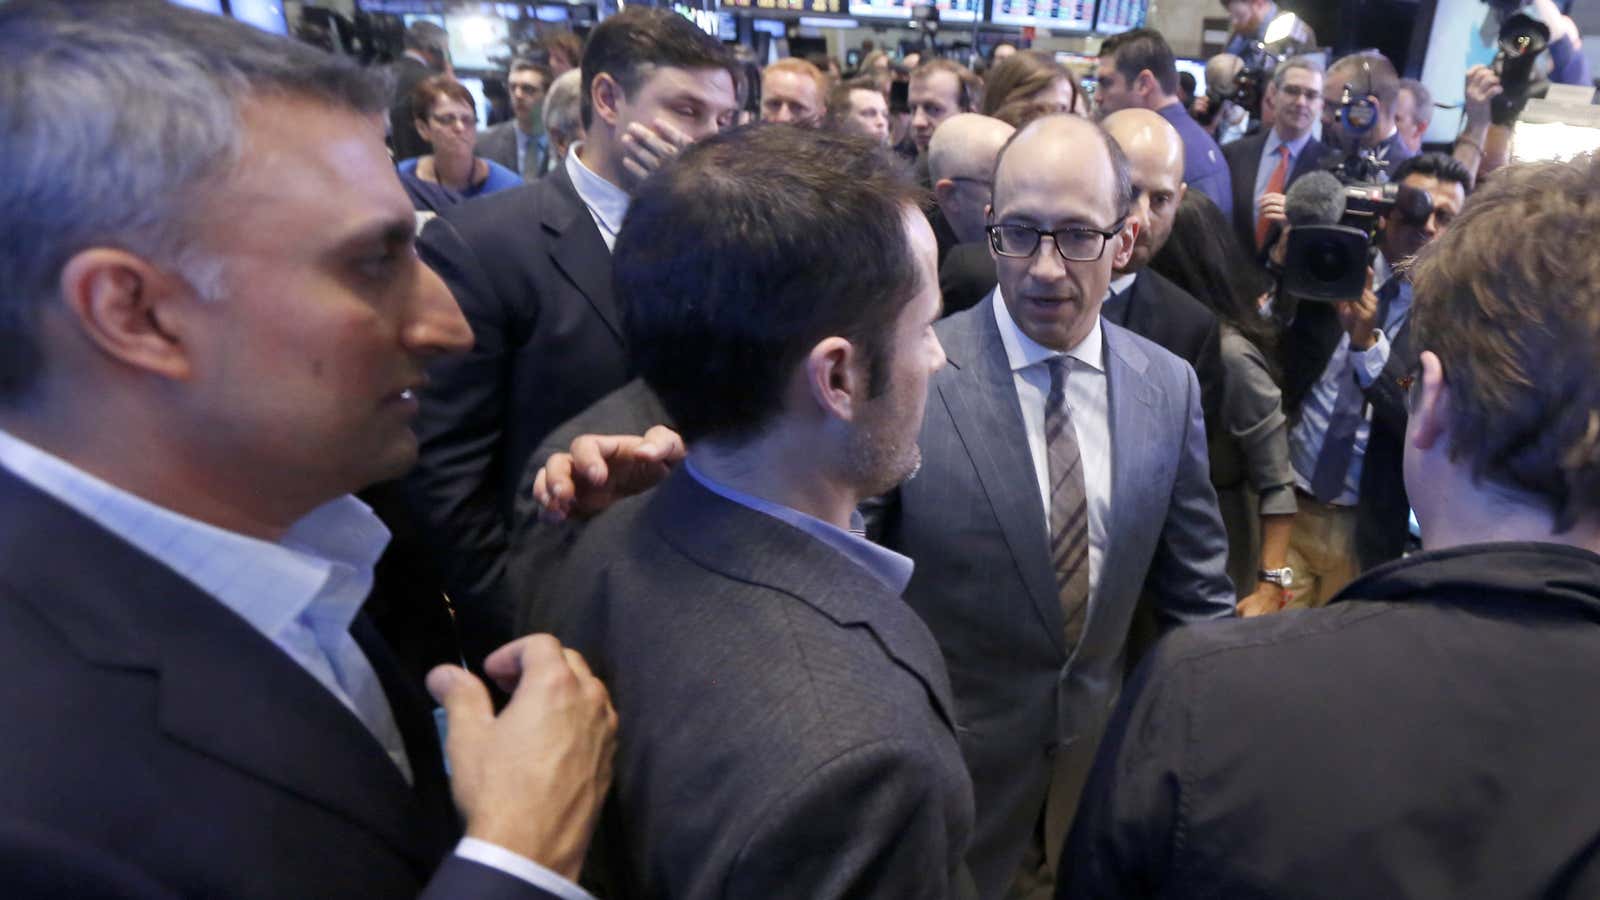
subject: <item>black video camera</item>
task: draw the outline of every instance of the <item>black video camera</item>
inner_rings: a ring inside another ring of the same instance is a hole
[[[1295,224],[1289,238],[1280,287],[1285,294],[1309,302],[1339,302],[1359,298],[1366,286],[1367,272],[1385,220],[1396,210],[1407,223],[1423,227],[1433,213],[1433,199],[1426,191],[1398,183],[1371,183],[1338,185],[1338,195],[1323,197],[1324,208],[1343,208],[1336,224]]]
[[[1550,30],[1543,22],[1519,10],[1508,15],[1502,24],[1497,43],[1497,52],[1490,66],[1499,78],[1503,91],[1491,101],[1491,122],[1503,126],[1512,125],[1520,115],[1529,99],[1542,98],[1548,94],[1550,84],[1544,74],[1536,68],[1537,59],[1550,45]]]

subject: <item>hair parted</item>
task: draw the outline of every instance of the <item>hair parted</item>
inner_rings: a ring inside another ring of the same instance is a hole
[[[699,141],[639,187],[616,243],[613,269],[633,366],[658,395],[687,440],[710,436],[737,440],[757,433],[782,407],[785,386],[809,351],[826,336],[843,336],[864,349],[873,394],[883,390],[887,339],[897,315],[920,287],[918,268],[906,235],[906,213],[916,213],[923,198],[906,167],[888,150],[862,138],[789,125],[755,124]]]
[[[1010,55],[995,66],[987,75],[981,112],[986,115],[994,116],[1009,103],[1024,101],[1049,88],[1058,80],[1065,80],[1071,89],[1075,107],[1078,99],[1077,83],[1070,70],[1050,57],[1035,51],[1020,51]]]

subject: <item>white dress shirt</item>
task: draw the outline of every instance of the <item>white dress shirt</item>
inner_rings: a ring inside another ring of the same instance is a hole
[[[373,586],[375,566],[391,535],[371,509],[352,496],[340,497],[302,517],[276,544],[218,528],[148,502],[0,430],[0,464],[24,481],[91,520],[170,569],[240,617],[321,684],[367,727],[409,784],[413,776],[405,745],[377,675],[348,630]],[[547,869],[508,850],[468,839],[457,849],[458,854],[504,871],[571,900],[590,900],[588,894]],[[543,873],[537,878],[528,877],[529,866]]]
[[[1049,359],[1063,355],[1069,357],[1065,398],[1080,451],[1088,516],[1090,598],[1094,595],[1107,542],[1107,530],[1111,508],[1111,451],[1107,381],[1104,363],[1104,334],[1098,315],[1087,338],[1064,354],[1033,341],[1018,328],[1004,303],[1000,288],[996,288],[991,302],[1014,380],[1046,520],[1044,526],[1049,534],[1050,486],[1045,428],[1045,405],[1050,389]]]
[[[631,198],[627,192],[590,170],[579,158],[583,144],[579,142],[570,147],[565,160],[566,171],[580,199],[587,207],[608,249],[613,249],[617,234],[622,226]]]

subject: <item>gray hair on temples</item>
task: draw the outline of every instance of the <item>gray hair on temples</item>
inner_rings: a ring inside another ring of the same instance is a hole
[[[162,0],[16,0],[0,5],[0,203],[0,286],[0,402],[18,396],[36,377],[43,362],[36,335],[38,309],[56,293],[62,268],[75,254],[96,246],[122,249],[188,276],[203,297],[220,293],[220,265],[192,251],[192,216],[199,197],[232,169],[240,155],[241,110],[250,99],[270,95],[303,97],[367,115],[386,109],[390,91],[384,77],[316,49],[222,17],[188,10]]]

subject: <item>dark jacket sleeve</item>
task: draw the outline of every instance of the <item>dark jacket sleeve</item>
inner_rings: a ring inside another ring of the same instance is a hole
[[[425,534],[436,548],[441,575],[459,602],[474,602],[493,597],[502,578],[508,526],[501,509],[498,473],[502,470],[512,357],[519,345],[516,324],[502,297],[498,297],[480,258],[447,218],[435,218],[426,225],[419,246],[421,256],[446,282],[474,333],[474,346],[468,353],[439,359],[429,369],[430,384],[424,389],[415,428],[419,442],[419,460],[407,481],[408,494]],[[468,610],[469,617],[478,619],[477,610]]]
[[[451,853],[447,856],[418,900],[561,900],[558,896],[531,884],[513,875]]]

